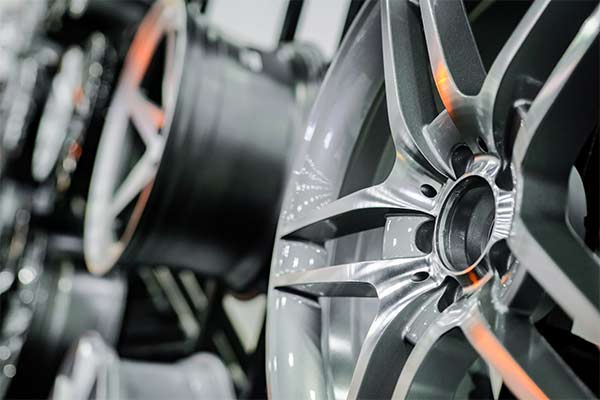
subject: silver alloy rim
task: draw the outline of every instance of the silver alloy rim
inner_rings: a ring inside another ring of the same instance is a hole
[[[545,158],[544,151],[557,152],[553,139],[566,137],[558,129],[582,127],[574,113],[573,86],[600,30],[600,9],[576,18],[577,9],[545,0],[533,2],[486,73],[462,3],[442,0],[401,1],[385,0],[366,4],[331,67],[315,105],[305,133],[305,141],[286,193],[274,248],[269,289],[267,344],[268,389],[273,398],[453,398],[469,367],[478,359],[487,370],[495,398],[504,384],[517,398],[591,398],[593,394],[532,324],[534,306],[518,303],[530,276],[574,321],[573,333],[600,346],[600,261],[574,234],[565,217],[573,151],[564,151],[566,161]],[[384,182],[344,193],[344,183],[361,130],[384,90],[395,159]],[[530,104],[516,108],[519,120],[511,158],[497,135],[509,129],[498,115],[508,111],[516,74],[547,69],[545,82]],[[420,58],[429,64],[444,111],[431,115],[417,96],[430,84],[419,75]],[[525,59],[543,30],[545,43],[555,43],[537,60]],[[547,29],[561,6],[564,19],[582,20],[571,29]],[[475,155],[462,171],[452,160],[459,147]],[[340,240],[356,237],[356,255],[338,254]],[[431,249],[425,249],[418,241],[426,223],[430,229]],[[469,229],[480,230],[478,248],[465,243]],[[442,307],[452,281],[458,287],[449,304]],[[492,257],[498,247],[507,253],[498,267]],[[508,167],[511,185],[498,183]],[[364,316],[366,327],[351,323],[356,315]],[[470,211],[492,218],[463,219]],[[361,248],[378,249],[357,257]],[[355,257],[360,261],[335,262]]]
[[[124,249],[134,232],[150,192],[161,161],[175,106],[184,62],[186,43],[186,9],[183,0],[159,0],[152,7],[140,25],[127,55],[123,69],[109,109],[99,145],[91,180],[84,226],[84,251],[88,269],[95,274],[102,274],[110,270],[119,259]],[[159,44],[164,37],[166,41],[164,72],[162,80],[162,104],[158,106],[145,96],[140,86]],[[131,120],[145,147],[145,152],[128,172],[126,178],[118,187],[119,165],[128,156],[124,141],[129,132],[128,125]],[[116,230],[118,215],[137,198],[135,208],[128,220],[124,222],[125,228],[123,234],[118,237]]]

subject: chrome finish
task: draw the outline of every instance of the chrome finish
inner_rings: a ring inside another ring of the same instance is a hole
[[[162,0],[155,3],[140,25],[126,58],[124,67],[108,111],[99,146],[91,181],[85,220],[84,250],[88,269],[95,274],[105,274],[119,258],[135,229],[151,188],[162,158],[164,146],[171,122],[183,67],[186,42],[186,13],[184,1],[178,0]],[[166,39],[166,52],[165,68],[162,83],[162,105],[157,105],[147,98],[140,86],[162,38]],[[145,146],[145,153],[128,172],[122,183],[118,183],[121,165],[128,157],[126,143],[130,120]],[[126,228],[119,237],[116,231],[120,213],[136,199],[135,210],[126,221],[121,221]]]
[[[486,73],[462,2],[384,0],[366,3],[328,72],[308,123],[300,156],[293,170],[281,213],[272,262],[268,304],[267,355],[268,387],[272,398],[448,398],[457,396],[469,368],[479,367],[490,380],[491,391],[497,399],[503,385],[519,398],[588,398],[594,394],[532,324],[534,306],[540,300],[535,289],[527,293],[529,304],[519,304],[530,276],[574,321],[573,332],[598,346],[600,261],[574,233],[565,215],[572,216],[570,200],[569,183],[575,157],[598,118],[597,87],[582,91],[582,83],[594,73],[592,56],[600,28],[600,10],[544,0],[533,2]],[[393,164],[382,180],[348,191],[346,187],[365,136],[377,135],[369,126],[383,100],[388,112],[390,143],[393,147]],[[523,112],[514,146],[504,140],[513,107],[525,102],[532,106]],[[519,93],[515,88],[520,74],[535,80],[538,89]],[[543,32],[557,41],[548,52],[534,45]],[[559,15],[561,19],[572,17],[563,31],[547,25]],[[440,111],[436,106],[431,83],[435,85],[444,106]],[[538,60],[524,55],[534,49],[543,53]],[[430,67],[433,82],[421,71]],[[471,238],[469,230],[479,231]]]

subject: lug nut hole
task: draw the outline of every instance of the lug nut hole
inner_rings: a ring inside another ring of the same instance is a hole
[[[511,252],[507,244],[506,240],[502,239],[504,240],[499,241],[492,246],[489,253],[489,260],[491,267],[495,269],[500,277],[503,277],[509,270],[512,263],[512,259]]]
[[[480,137],[478,138],[477,139],[477,143],[479,148],[484,152],[488,152],[488,148],[486,142]]]
[[[432,252],[434,231],[435,224],[433,220],[431,220],[423,223],[418,227],[415,236],[415,244],[418,249],[422,252],[427,254]]]
[[[423,195],[429,198],[433,198],[437,195],[437,191],[431,185],[427,184],[422,184],[424,185],[421,185],[420,189]]]
[[[455,174],[457,178],[461,176],[466,172],[466,170],[473,157],[473,153],[469,147],[463,144],[457,146],[452,153],[451,160],[451,164]]]
[[[430,277],[429,273],[424,271],[421,271],[414,274],[413,275],[411,279],[415,282],[420,282],[424,281]]]

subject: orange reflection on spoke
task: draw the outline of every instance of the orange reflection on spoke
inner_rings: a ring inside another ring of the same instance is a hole
[[[162,35],[162,25],[160,20],[162,11],[160,7],[154,7],[141,23],[131,45],[127,58],[127,66],[130,70],[133,85],[138,85],[144,75],[153,56],[159,41]]]
[[[452,114],[453,111],[451,99],[451,90],[450,88],[451,82],[449,74],[447,67],[443,62],[439,62],[436,67],[434,74],[434,78],[438,92],[443,103],[448,113]]]
[[[508,388],[519,398],[534,399],[549,399],[508,352],[486,325],[481,321],[475,319],[466,324],[464,331],[471,344],[484,359],[499,372]]]

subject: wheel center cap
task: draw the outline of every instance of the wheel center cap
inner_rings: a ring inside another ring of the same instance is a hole
[[[483,177],[471,176],[459,181],[451,190],[445,200],[436,229],[436,235],[437,249],[444,266],[454,275],[459,275],[471,271],[475,267],[482,264],[491,235],[494,224],[495,214],[495,203],[494,194],[491,187]]]

